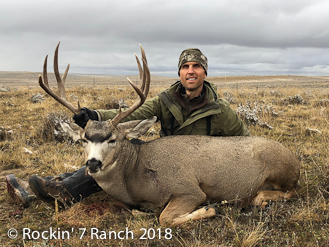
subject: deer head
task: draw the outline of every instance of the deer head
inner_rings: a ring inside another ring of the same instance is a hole
[[[137,138],[144,134],[148,129],[157,119],[153,118],[142,121],[138,120],[119,124],[123,119],[128,116],[143,104],[148,94],[150,83],[150,74],[144,50],[140,44],[142,57],[143,68],[136,54],[135,55],[139,71],[139,75],[141,82],[141,88],[138,88],[128,77],[127,80],[137,93],[139,97],[132,106],[131,106],[125,111],[121,111],[121,105],[119,108],[118,114],[111,120],[98,122],[89,120],[89,121],[81,134],[81,140],[84,142],[87,170],[93,173],[105,168],[103,164],[110,164],[116,156],[117,150],[120,150],[120,143],[125,138]],[[69,109],[73,114],[79,114],[82,110],[78,101],[78,108],[68,102],[65,93],[65,82],[69,68],[69,63],[62,78],[59,73],[58,66],[58,56],[59,42],[55,50],[54,61],[54,71],[58,86],[59,96],[51,90],[48,82],[47,73],[47,55],[45,59],[43,70],[43,78],[39,74],[39,85],[52,97],[57,101]]]

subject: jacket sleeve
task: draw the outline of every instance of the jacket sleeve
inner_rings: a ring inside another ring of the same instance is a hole
[[[161,107],[160,98],[157,96],[153,98],[145,101],[143,105],[141,106],[131,114],[122,120],[122,122],[124,122],[134,120],[141,120],[146,119],[150,117],[155,116],[159,119],[161,119]],[[110,110],[97,110],[97,111],[101,117],[101,121],[105,121],[109,119],[113,119],[117,114],[118,113],[118,109],[112,109]]]
[[[243,121],[240,119],[236,112],[229,107],[228,101],[223,110],[219,115],[221,126],[220,130],[222,136],[250,136],[250,133]]]

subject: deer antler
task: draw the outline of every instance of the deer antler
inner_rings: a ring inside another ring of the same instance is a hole
[[[140,81],[141,79],[142,83],[140,90],[128,77],[127,79],[131,86],[132,86],[139,96],[139,99],[131,106],[124,112],[121,111],[121,105],[119,108],[119,113],[111,120],[110,121],[112,122],[113,126],[117,126],[117,124],[121,122],[124,118],[128,116],[142,105],[146,99],[149,90],[150,82],[150,73],[147,62],[145,53],[143,47],[140,45],[142,55],[143,69],[136,54],[135,55],[139,71]]]
[[[78,103],[78,108],[77,108],[67,101],[65,93],[65,88],[64,86],[67,75],[70,65],[69,63],[67,67],[62,78],[61,77],[58,68],[58,52],[60,41],[57,46],[55,51],[54,62],[54,71],[58,86],[58,88],[60,96],[55,93],[50,89],[47,76],[47,62],[48,54],[46,57],[44,63],[43,69],[43,73],[44,83],[41,75],[39,75],[39,84],[47,93],[64,106],[68,108],[71,112],[75,114],[79,114],[81,112],[81,108],[79,102]]]

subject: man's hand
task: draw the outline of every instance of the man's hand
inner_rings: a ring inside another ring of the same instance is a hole
[[[98,116],[96,112],[89,109],[85,107],[84,107],[82,108],[81,109],[81,113],[79,114],[74,114],[73,118],[76,124],[83,128],[84,128],[89,120],[98,120]]]

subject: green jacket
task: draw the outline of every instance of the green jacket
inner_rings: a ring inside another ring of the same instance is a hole
[[[229,106],[229,102],[224,99],[219,99],[217,92],[216,86],[206,81],[204,83],[205,88],[208,100],[206,104],[200,108],[188,113],[177,101],[174,95],[181,83],[179,80],[177,82],[154,98],[145,101],[144,104],[129,116],[124,119],[123,122],[133,120],[145,119],[154,116],[161,121],[161,129],[160,136],[173,135],[206,135],[208,134],[214,136],[249,136],[250,134],[244,123]],[[102,121],[114,118],[118,111],[117,108],[113,110],[97,110],[100,116]]]

